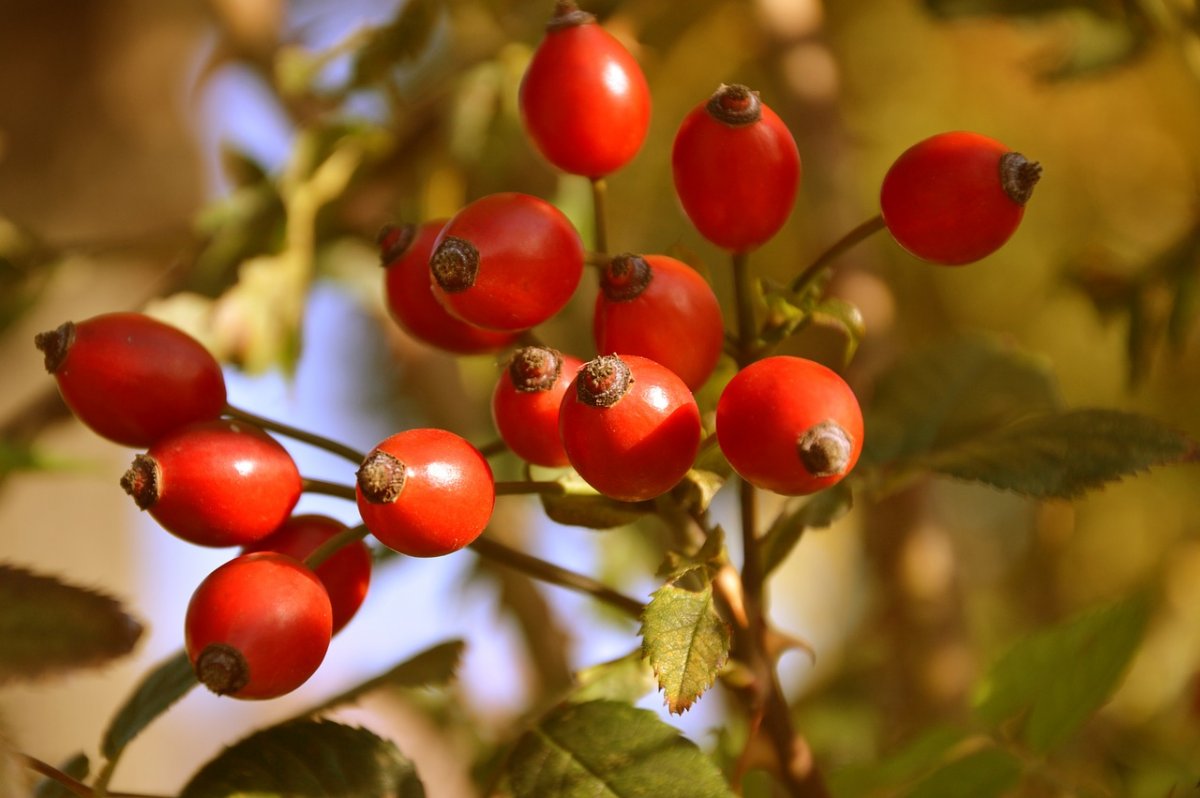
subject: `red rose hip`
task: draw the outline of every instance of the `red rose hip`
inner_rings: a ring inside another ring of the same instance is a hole
[[[243,422],[222,419],[191,425],[158,440],[145,454],[137,455],[120,482],[127,493],[163,527],[180,538],[199,545],[215,547],[247,545],[261,539],[287,521],[302,492],[302,479],[288,451],[262,430]]]
[[[793,137],[780,118],[760,100],[757,93],[741,85],[721,85],[708,101],[697,106],[682,122],[675,137],[672,153],[674,184],[683,209],[700,234],[718,246],[735,253],[745,253],[765,243],[781,228],[792,210],[801,174],[801,160]]]
[[[372,564],[371,552],[362,540],[358,539],[344,545],[313,570],[326,589],[332,606],[332,631],[335,635],[352,619],[365,599],[369,586]],[[346,531],[347,527],[335,519],[313,514],[291,516],[280,528],[267,536],[243,548],[243,554],[259,551],[269,551],[287,555],[301,562],[325,542]]]
[[[935,135],[912,146],[895,161],[884,177],[880,198],[882,219],[896,242],[918,258],[944,265],[960,265],[976,261],[997,250],[1013,235],[1023,216],[1024,208],[1041,173],[1041,166],[993,139],[975,133],[959,131]]]
[[[157,439],[188,424],[218,418],[226,403],[226,384],[218,362],[199,342],[177,328],[139,313],[109,313],[78,322],[66,322],[57,329],[37,335],[34,342],[44,354],[46,370],[55,376],[62,397],[77,418],[102,437],[121,444],[139,448],[149,446]]]
[[[436,239],[446,220],[435,220],[419,225],[387,225],[381,231],[379,237],[381,260],[385,268],[385,296],[391,316],[409,334],[423,342],[448,352],[463,354],[494,352],[507,346],[515,340],[517,334],[484,329],[467,323],[453,316],[442,306],[433,293],[428,263]]]
[[[735,471],[752,485],[784,495],[805,495],[833,485],[846,476],[858,460],[863,440],[863,423],[858,401],[849,386],[835,372],[816,362],[793,356],[772,356],[743,367],[726,386],[717,402],[716,431],[720,448]]]
[[[546,159],[564,172],[598,179],[624,166],[639,151],[648,130],[651,104],[650,93],[641,68],[623,44],[597,24],[594,16],[579,10],[574,2],[559,0],[542,42],[535,51],[520,85],[519,104],[524,127],[532,142]]]
[[[261,552],[241,555],[216,569],[198,586],[190,600],[185,619],[185,648],[199,680],[215,693],[241,699],[270,699],[295,690],[318,669],[327,651],[332,631],[332,612],[329,598],[320,580],[297,560],[279,553]]]
[[[524,331],[549,319],[567,303],[581,280],[585,252],[580,237],[568,219],[550,203],[531,195],[509,192],[485,196],[464,207],[444,227],[436,240],[429,264],[433,275],[435,295],[450,313],[471,324],[495,330]]]
[[[708,282],[686,263],[667,256],[622,254],[615,257],[602,268],[593,319],[593,338],[598,352],[637,355],[651,359],[673,370],[693,392],[705,383],[717,365],[724,345],[724,325],[719,302]]]
[[[632,355],[605,355],[584,364],[564,396],[559,418],[561,438],[571,464],[585,481],[602,494],[623,501],[642,501],[661,495],[678,483],[694,463],[702,433],[698,407],[689,389],[673,371],[649,359]]]
[[[577,358],[541,346],[527,346],[515,351],[498,379],[492,395],[491,406],[493,421],[499,435],[512,452],[527,462],[546,467],[560,467],[570,465],[559,435],[558,415],[564,394],[583,362]]]
[[[385,545],[401,553],[416,557],[441,556],[461,549],[476,539],[489,522],[494,505],[495,489],[492,472],[485,458],[475,447],[456,434],[441,429],[411,429],[396,434],[379,443],[364,460],[357,473],[356,495],[360,515],[370,532]]]

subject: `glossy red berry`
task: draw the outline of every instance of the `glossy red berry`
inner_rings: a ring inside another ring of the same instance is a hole
[[[691,390],[698,390],[713,372],[722,352],[725,332],[719,303],[709,283],[687,264],[669,256],[624,254],[615,257],[602,269],[593,319],[593,335],[598,353],[638,355],[653,360],[675,372]]]
[[[622,501],[643,501],[664,494],[680,481],[694,463],[702,433],[698,406],[684,382],[669,369],[651,360],[635,355],[604,355],[585,364],[567,390],[560,411],[560,433],[569,460],[581,477],[600,493]]]
[[[286,521],[302,492],[302,481],[294,461],[285,448],[260,429],[244,422],[221,419],[187,426],[155,442],[145,454],[137,455],[121,480],[122,488],[165,529],[181,538],[198,545],[217,547],[247,545],[268,535]]]
[[[583,274],[584,250],[579,235],[565,215],[548,202],[530,195],[510,192],[489,195],[470,203],[449,221],[438,236],[430,262],[436,297],[452,314],[472,324],[496,330],[523,331],[539,324],[554,316],[571,298]]]
[[[269,699],[295,690],[315,672],[325,656],[332,634],[332,612],[329,598],[319,579],[296,559],[274,552],[259,552],[240,556],[222,565],[206,577],[192,595],[185,618],[185,647],[199,680],[215,693],[242,699]]]
[[[539,346],[528,346],[516,350],[502,371],[493,391],[491,402],[492,417],[498,434],[513,453],[529,463],[549,467],[560,467],[570,465],[559,435],[558,417],[563,396],[582,364],[581,359]]]
[[[933,136],[910,147],[890,167],[883,180],[880,197],[882,217],[890,233],[900,245],[918,258],[944,265],[959,265],[976,261],[995,251],[1011,237],[1022,219],[1024,208],[1041,173],[1041,166],[993,139],[972,132],[951,132]]]
[[[771,356],[741,369],[724,389],[717,403],[716,429],[719,446],[734,470],[752,485],[786,495],[805,495],[836,484],[855,466],[863,444],[863,421],[857,398],[843,379],[829,368],[810,360],[789,356]]]
[[[177,328],[139,313],[108,313],[76,323],[66,322],[55,330],[36,335],[35,344],[44,353],[46,370],[54,375],[63,399],[77,417],[100,436],[121,444],[140,448],[189,423],[218,418],[226,403],[226,386],[218,361],[197,341]]]
[[[565,172],[592,178],[602,177],[624,166],[639,151],[648,130],[651,105],[650,92],[640,66],[624,46],[597,23],[593,15],[579,10],[574,2],[560,0],[542,41],[533,55],[520,86],[519,103],[522,121],[532,142],[547,160]]]
[[[467,323],[453,316],[442,306],[433,293],[428,263],[434,243],[446,220],[437,220],[418,225],[385,225],[379,236],[382,262],[385,268],[385,297],[391,315],[403,329],[418,340],[446,351],[461,354],[474,354],[498,351],[511,344],[518,334],[484,329]]]
[[[313,570],[326,589],[332,606],[332,630],[334,635],[343,628],[356,613],[366,597],[371,575],[372,559],[369,547],[361,539],[345,544]],[[324,543],[347,530],[345,525],[334,519],[319,515],[306,514],[292,516],[280,527],[269,535],[243,548],[243,554],[259,551],[277,552],[302,561]]]
[[[456,434],[441,429],[411,429],[396,434],[384,440],[367,456],[357,472],[357,502],[361,517],[373,535],[385,545],[401,553],[416,557],[432,557],[451,553],[468,545],[480,535],[490,519],[494,504],[495,488],[491,469],[483,455],[472,445]]]
[[[759,99],[758,94],[741,85],[721,85],[708,101],[697,106],[682,122],[673,144],[672,163],[676,192],[687,216],[705,238],[724,249],[737,253],[749,252],[766,242],[783,226],[793,206],[801,174],[801,160],[793,137],[783,121]]]

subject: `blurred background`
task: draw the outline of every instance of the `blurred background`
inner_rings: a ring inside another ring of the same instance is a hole
[[[111,310],[145,308],[190,330],[227,361],[231,403],[366,448],[404,426],[445,426],[480,444],[492,439],[487,407],[498,357],[451,358],[407,337],[386,317],[374,237],[382,223],[447,217],[475,196],[512,189],[553,199],[591,240],[588,182],[556,174],[525,141],[516,111],[517,84],[553,4],[499,0],[214,0],[9,3],[0,26],[0,359],[0,559],[115,595],[148,627],[135,655],[100,671],[0,689],[0,738],[49,763],[96,749],[108,719],[143,673],[181,645],[182,614],[194,585],[229,553],[193,548],[159,530],[116,486],[133,453],[97,438],[66,414],[31,342],[34,333]],[[1200,436],[1200,338],[1195,324],[1200,270],[1200,11],[1193,0],[843,0],[698,0],[685,4],[605,2],[585,3],[641,62],[655,99],[650,134],[635,161],[609,179],[611,251],[678,252],[709,276],[724,302],[732,295],[724,256],[692,231],[671,190],[669,150],[679,120],[724,81],[751,85],[793,130],[804,162],[802,190],[788,226],[750,260],[759,274],[785,282],[849,229],[878,212],[878,185],[889,164],[913,142],[945,130],[978,130],[1041,162],[1045,171],[1017,235],[993,257],[961,269],[919,263],[881,233],[843,257],[830,291],[860,308],[866,332],[845,374],[867,402],[876,377],[908,352],[968,331],[986,331],[1032,355],[1056,376],[1065,405],[1138,410]],[[1118,696],[1056,766],[1061,783],[1029,795],[1082,794],[1165,796],[1200,780],[1200,480],[1193,467],[1159,470],[1072,502],[1036,502],[935,478],[877,500],[865,496],[834,528],[810,534],[777,573],[770,594],[774,622],[817,649],[817,665],[795,652],[781,661],[786,689],[825,769],[871,761],[931,725],[964,717],[979,674],[1019,635],[1148,584],[1161,596],[1145,642]],[[362,613],[333,644],[326,665],[302,691],[275,702],[248,705],[194,692],[133,744],[113,787],[168,795],[225,745],[444,639],[463,638],[469,644],[454,697],[381,694],[340,716],[391,738],[416,762],[431,796],[474,796],[469,768],[531,708],[566,684],[572,671],[634,651],[636,627],[561,589],[545,587],[465,554],[434,560],[381,564]],[[654,589],[660,542],[651,523],[605,532],[550,524],[533,501],[502,499],[492,534],[644,598]],[[558,348],[590,357],[591,285],[587,280],[566,311],[538,332]],[[675,722],[704,747],[718,745],[729,705],[718,689]],[[846,345],[841,331],[813,328],[785,347],[837,365]],[[292,449],[305,476],[350,482],[341,463],[299,446]],[[352,504],[307,498],[300,507],[354,521]],[[518,463],[500,460],[498,476],[517,479]],[[714,512],[735,517],[723,492]],[[699,394],[710,410],[719,384]]]

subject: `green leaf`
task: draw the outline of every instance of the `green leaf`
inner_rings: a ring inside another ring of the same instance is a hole
[[[962,337],[903,358],[879,378],[871,402],[865,409],[865,439],[859,467],[903,468],[917,458],[938,451],[1025,416],[1059,409],[1060,401],[1055,381],[1044,363],[1005,346],[988,336]]]
[[[613,701],[597,701],[565,705],[548,714],[535,728],[521,736],[505,767],[514,798],[599,798],[603,796],[626,798],[731,798],[732,794],[715,765],[690,741],[651,712]]]
[[[833,297],[822,300],[815,308],[812,317],[813,323],[838,329],[846,336],[846,343],[843,355],[843,364],[849,364],[866,334],[865,322],[858,307],[840,298]]]
[[[90,763],[87,755],[81,752],[75,755],[57,768],[60,772],[81,782],[86,779],[90,770]],[[46,778],[39,782],[34,793],[34,798],[73,798],[74,794],[58,781],[50,778]]]
[[[995,663],[983,681],[976,698],[976,710],[980,717],[994,726],[1015,722],[1022,738],[1033,750],[1045,753],[1067,741],[1111,697],[1138,648],[1146,628],[1151,608],[1149,595],[1140,593],[1114,604],[1084,614],[1017,643]]]
[[[711,581],[706,578],[702,588],[693,591],[669,583],[654,593],[643,614],[641,633],[643,640],[643,651],[654,671],[670,712],[678,714],[684,712],[710,687],[727,660],[730,646],[730,628],[715,608]]]
[[[622,502],[602,495],[589,485],[574,471],[556,474],[558,483],[564,488],[560,494],[542,493],[540,497],[546,515],[552,520],[561,524],[602,530],[620,527],[636,522],[654,509],[654,502]],[[531,470],[531,478],[536,478],[537,471]]]
[[[1042,15],[1080,8],[1087,9],[1100,7],[1108,4],[1103,0],[925,0],[925,6],[933,14],[943,17],[962,17],[988,15],[1009,15],[1032,16]]]
[[[55,470],[79,470],[85,466],[79,461],[47,455],[27,443],[0,439],[0,481],[15,472]]]
[[[844,481],[811,496],[797,511],[782,514],[775,519],[771,526],[758,542],[760,560],[766,576],[784,561],[807,529],[828,527],[838,520],[850,510],[853,504],[853,496],[849,485]]]
[[[857,798],[861,796],[884,795],[894,794],[897,786],[909,782],[931,771],[943,762],[951,749],[963,740],[966,735],[964,731],[949,727],[936,727],[926,732],[899,750],[876,762],[852,765],[830,773],[829,786],[832,794],[838,798]]]
[[[920,782],[911,792],[907,793],[907,798],[961,798],[966,795],[975,798],[1000,798],[1016,786],[1021,776],[1021,763],[1011,754],[999,748],[987,748],[967,755],[944,766]]]
[[[363,695],[380,688],[413,688],[447,684],[453,679],[460,663],[465,644],[462,640],[452,640],[434,646],[418,654],[386,671],[339,694],[308,711],[305,715],[316,715],[338,706],[353,702]]]
[[[658,684],[652,669],[646,661],[640,648],[623,657],[580,670],[575,675],[577,686],[568,699],[573,703],[581,703],[598,700],[608,700],[633,703],[657,688]]]
[[[141,636],[142,626],[124,611],[116,600],[94,591],[66,584],[52,577],[38,575],[12,565],[0,564],[0,684],[14,679],[29,680],[77,669],[98,666],[129,653]]]
[[[412,763],[391,743],[366,730],[322,720],[304,720],[287,723],[258,732],[232,746],[200,769],[182,791],[180,798],[230,798],[238,796],[302,796],[306,798],[358,796],[388,796],[394,798],[424,798],[425,792]]]
[[[1176,430],[1150,418],[1123,412],[1099,409],[1084,409],[1033,417],[981,434],[972,440],[926,458],[925,464],[940,473],[1039,498],[1073,498],[1104,484],[1157,466],[1196,460],[1197,443]]]
[[[404,4],[402,13],[393,21],[372,31],[370,37],[358,52],[354,65],[352,83],[356,88],[385,80],[393,68],[402,63],[414,60],[426,49],[441,11],[441,3],[434,0],[409,0]]]
[[[101,743],[101,753],[109,760],[116,760],[129,743],[155,719],[190,691],[198,682],[186,652],[180,650],[147,674],[111,720]]]

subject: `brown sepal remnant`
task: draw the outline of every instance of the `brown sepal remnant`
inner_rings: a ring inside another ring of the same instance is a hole
[[[465,239],[448,236],[439,243],[430,259],[430,265],[434,278],[442,289],[450,293],[463,291],[474,285],[480,264],[480,255],[475,246]]]
[[[834,420],[827,420],[811,427],[802,434],[797,442],[797,451],[806,470],[815,477],[823,477],[836,476],[844,473],[849,465],[854,443],[852,437]]]
[[[147,510],[155,504],[160,496],[161,484],[161,468],[153,457],[147,454],[138,454],[134,459],[130,467],[121,478],[120,485],[134,500],[138,507],[143,510]]]
[[[591,13],[581,10],[574,0],[557,0],[554,12],[546,25],[546,31],[551,32],[585,24],[592,24],[596,22],[596,17]]]
[[[1025,205],[1031,197],[1033,189],[1041,177],[1042,169],[1040,163],[1028,160],[1025,156],[1017,152],[1009,152],[1000,157],[1000,172],[1002,185],[1006,193],[1015,202],[1020,205]]]
[[[708,101],[706,108],[711,116],[729,126],[742,126],[754,123],[761,119],[761,104],[758,93],[741,84],[721,84]]]
[[[561,375],[562,359],[558,352],[550,348],[539,346],[524,346],[513,352],[507,367],[512,385],[518,391],[528,393],[550,390],[556,383]]]
[[[216,695],[228,695],[236,693],[247,685],[250,677],[247,663],[240,651],[229,645],[221,643],[211,643],[205,647],[196,660],[194,667],[198,680]]]
[[[627,364],[614,354],[597,357],[584,365],[579,372],[577,379],[577,396],[580,401],[594,407],[606,408],[614,406],[628,391],[633,382],[633,376]]]
[[[54,330],[40,333],[35,336],[34,340],[35,346],[44,354],[44,364],[48,373],[54,374],[65,360],[67,353],[75,338],[75,326],[73,322],[67,321]]]
[[[607,299],[611,301],[626,301],[634,299],[642,293],[650,283],[653,277],[653,272],[648,262],[639,255],[627,253],[614,256],[603,268],[600,275],[600,287]]]
[[[367,456],[356,473],[358,487],[367,500],[376,504],[384,504],[394,502],[399,496],[405,484],[406,472],[405,465],[396,457],[386,452],[376,449]]]
[[[410,224],[393,224],[389,223],[382,227],[376,237],[376,242],[380,249],[381,265],[385,267],[404,255],[412,245],[416,238],[418,229],[416,225]]]

